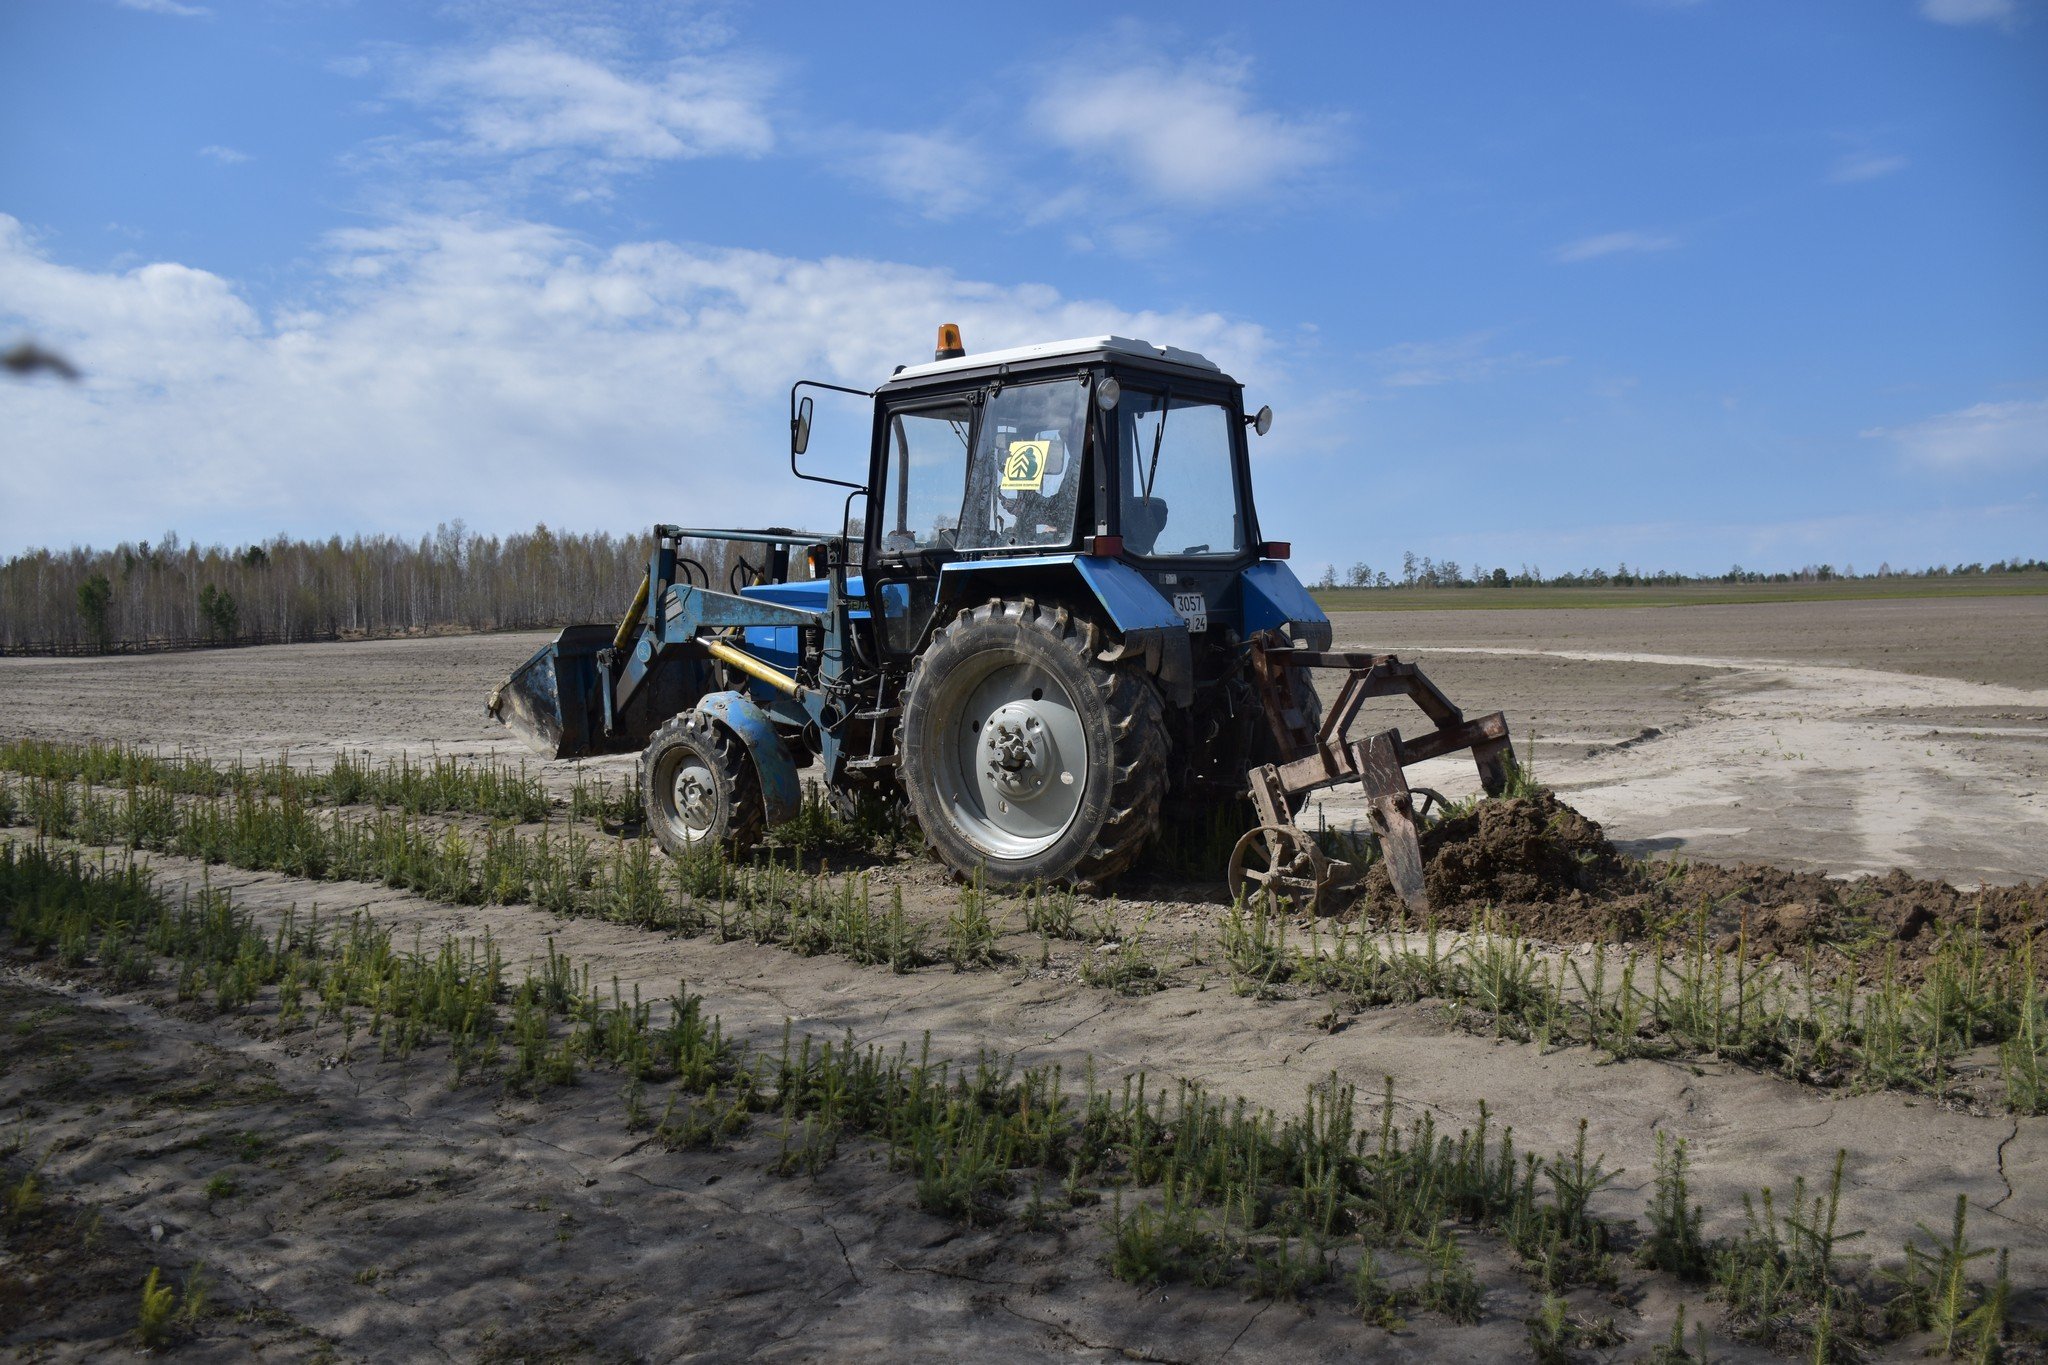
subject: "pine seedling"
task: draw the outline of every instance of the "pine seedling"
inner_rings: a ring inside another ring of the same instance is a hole
[[[1137,995],[1164,989],[1161,972],[1146,945],[1146,935],[1155,911],[1147,911],[1136,927],[1116,938],[1104,940],[1097,950],[1083,957],[1080,976],[1084,984],[1110,989],[1124,995]],[[1109,916],[1114,925],[1114,905]]]
[[[1569,1318],[1569,1304],[1564,1298],[1545,1293],[1540,1303],[1538,1313],[1528,1320],[1526,1338],[1533,1359],[1541,1365],[1565,1365],[1572,1360],[1577,1338]]]
[[[142,1286],[137,1328],[138,1340],[148,1350],[168,1344],[174,1327],[177,1313],[177,1292],[171,1285],[162,1283],[160,1269],[152,1266]]]
[[[2008,1271],[2008,1249],[2000,1248],[1998,1255],[1996,1277],[1989,1291],[1961,1325],[1960,1333],[1968,1342],[1972,1360],[1986,1365],[2000,1358],[2001,1345],[2009,1312],[2012,1287]]]
[[[1284,1233],[1270,1252],[1254,1249],[1251,1254],[1251,1266],[1245,1281],[1247,1297],[1298,1302],[1307,1290],[1330,1279],[1332,1267],[1321,1245],[1315,1246],[1312,1254],[1305,1250],[1297,1252],[1290,1237]]]
[[[11,1231],[32,1219],[43,1205],[43,1197],[39,1182],[37,1169],[30,1169],[0,1190],[0,1217],[4,1217],[5,1226]]]
[[[1836,1229],[1847,1151],[1839,1148],[1826,1195],[1815,1197],[1810,1211],[1802,1217],[1798,1193],[1804,1186],[1796,1184],[1793,1206],[1785,1221],[1790,1234],[1790,1272],[1805,1295],[1813,1302],[1852,1306],[1852,1297],[1835,1282],[1836,1262],[1839,1244],[1862,1237],[1862,1230],[1843,1233]]]
[[[1391,1287],[1383,1275],[1376,1251],[1370,1247],[1365,1247],[1351,1280],[1354,1310],[1365,1321],[1386,1331],[1397,1331],[1407,1325],[1397,1312],[1405,1297]]]
[[[1272,997],[1274,987],[1291,974],[1292,964],[1286,941],[1286,916],[1274,906],[1271,896],[1258,896],[1249,910],[1241,897],[1235,900],[1221,930],[1220,953],[1231,974],[1235,994],[1263,999]]]
[[[1939,1336],[1941,1353],[1953,1356],[1980,1302],[1968,1275],[1970,1264],[1992,1254],[1991,1247],[1971,1248],[1967,1238],[1967,1195],[1958,1195],[1951,1231],[1945,1240],[1921,1224],[1918,1231],[1931,1246],[1906,1245],[1907,1264],[1902,1271],[1888,1276],[1901,1286],[1901,1292],[1886,1309],[1895,1327],[1901,1330],[1931,1330]]]
[[[1677,1308],[1672,1330],[1667,1340],[1654,1347],[1647,1359],[1650,1365],[1707,1365],[1709,1358],[1707,1330],[1703,1323],[1697,1326],[1695,1336],[1695,1349],[1688,1350],[1686,1333],[1687,1317],[1685,1305],[1681,1302]]]
[[[1637,1256],[1641,1264],[1694,1281],[1705,1277],[1710,1260],[1701,1233],[1703,1218],[1701,1206],[1689,1198],[1687,1144],[1684,1139],[1670,1140],[1659,1130],[1654,1186],[1648,1213],[1651,1229]]]
[[[1033,886],[1026,891],[1024,910],[1027,927],[1045,938],[1072,938],[1077,936],[1076,929],[1077,898],[1070,889]]]
[[[995,966],[1001,959],[994,925],[988,909],[988,896],[981,872],[977,871],[973,881],[961,888],[957,904],[946,924],[947,955],[956,972]]]
[[[206,1275],[203,1262],[196,1262],[185,1278],[176,1313],[177,1322],[188,1330],[195,1327],[206,1310],[211,1283]]]

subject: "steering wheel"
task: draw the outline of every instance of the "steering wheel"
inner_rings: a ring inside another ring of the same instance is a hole
[[[1028,531],[1033,534],[1052,524],[1051,509],[1052,500],[1042,493],[1029,490],[1015,490],[1007,492],[998,489],[997,500],[1001,511],[1012,520],[1012,532]]]

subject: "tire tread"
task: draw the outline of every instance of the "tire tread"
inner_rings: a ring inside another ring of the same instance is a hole
[[[646,826],[666,853],[678,857],[692,851],[692,845],[675,840],[656,811],[652,784],[653,767],[663,750],[685,740],[708,759],[724,778],[731,795],[725,842],[733,848],[746,848],[758,840],[765,829],[765,810],[754,765],[739,740],[712,716],[692,708],[681,712],[658,727],[639,756],[636,774]]]
[[[1000,621],[1037,633],[1064,652],[1091,681],[1107,715],[1114,748],[1115,767],[1106,814],[1089,846],[1059,879],[1096,887],[1128,871],[1139,859],[1159,824],[1166,784],[1168,749],[1161,696],[1151,681],[1131,666],[1101,663],[1102,632],[1095,622],[1060,605],[1042,605],[1029,597],[991,600],[962,610],[935,632],[928,647],[915,660],[905,686],[905,729],[931,658],[952,633]],[[907,760],[900,772],[912,808],[918,807],[912,763]],[[942,851],[927,829],[926,844],[936,853]]]

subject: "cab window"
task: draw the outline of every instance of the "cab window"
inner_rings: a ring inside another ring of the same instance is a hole
[[[1233,414],[1224,404],[1205,399],[1124,389],[1115,413],[1120,457],[1119,524],[1126,551],[1139,556],[1174,557],[1236,554],[1243,546],[1243,530],[1236,493]]]
[[[1089,393],[1085,382],[1069,379],[1055,382],[1008,385],[994,392],[985,403],[968,473],[965,502],[960,512],[958,549],[1033,546],[1065,546],[1071,542],[1082,479],[1081,471]]]
[[[888,418],[880,554],[893,557],[954,548],[958,533],[973,411],[965,402],[897,411]]]

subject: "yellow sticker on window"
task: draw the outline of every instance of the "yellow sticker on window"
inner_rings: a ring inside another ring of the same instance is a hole
[[[1047,440],[1011,441],[1003,467],[1000,488],[1006,491],[1041,491],[1045,476],[1051,442]]]

